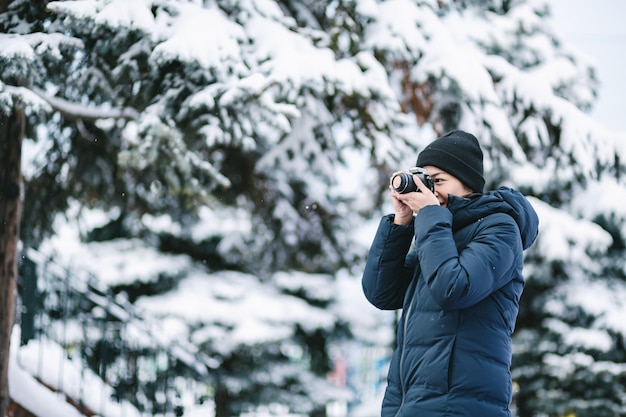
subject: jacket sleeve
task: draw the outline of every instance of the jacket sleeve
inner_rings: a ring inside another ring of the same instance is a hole
[[[408,225],[397,225],[393,223],[393,215],[389,215],[382,218],[368,255],[362,279],[364,293],[369,302],[378,308],[384,310],[390,310],[402,308],[405,292],[414,274],[417,259],[417,255],[414,250],[407,256],[413,237],[414,227],[412,223]]]
[[[435,206],[427,206],[420,211],[415,221],[415,230],[419,261],[421,270],[431,294],[442,309],[449,310],[466,308],[479,302],[511,281],[516,275],[515,271],[522,255],[520,232],[513,219],[507,214],[493,214],[481,220],[476,234],[468,245],[459,251],[453,238],[451,225],[453,217],[448,210]]]

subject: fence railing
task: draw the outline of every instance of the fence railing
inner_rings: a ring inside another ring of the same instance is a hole
[[[182,340],[174,343],[162,337],[162,326],[144,316],[121,294],[114,294],[110,289],[102,287],[93,276],[64,268],[32,249],[26,249],[23,254],[20,266],[19,293],[19,322],[21,329],[21,346],[18,352],[18,363],[52,389],[64,394],[78,406],[102,416],[182,416],[192,409],[212,407],[212,369],[219,367],[219,362],[197,350],[194,346]]]

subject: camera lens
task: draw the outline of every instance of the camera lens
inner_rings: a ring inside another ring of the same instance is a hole
[[[417,187],[415,183],[411,174],[405,173],[401,173],[395,175],[392,179],[392,186],[397,192],[402,194],[416,191]]]

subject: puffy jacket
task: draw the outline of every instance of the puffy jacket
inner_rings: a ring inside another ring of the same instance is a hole
[[[382,407],[382,417],[443,417],[450,416],[489,417],[510,416],[509,406],[512,394],[512,384],[510,370],[512,352],[511,341],[523,287],[523,251],[534,242],[538,231],[538,217],[529,202],[521,193],[509,188],[501,188],[470,200],[449,196],[448,207],[428,206],[421,209],[411,225],[394,225],[392,215],[383,217],[369,252],[362,280],[363,289],[368,300],[379,309],[390,310],[403,308],[397,331],[397,347],[391,359],[387,386]]]

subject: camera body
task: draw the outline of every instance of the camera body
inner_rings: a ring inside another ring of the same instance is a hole
[[[409,173],[400,173],[395,175],[392,179],[392,185],[395,190],[396,191],[401,194],[412,192],[421,192],[413,180],[414,175],[418,176],[424,185],[434,193],[434,182],[425,169],[420,167],[413,167],[408,169]]]

